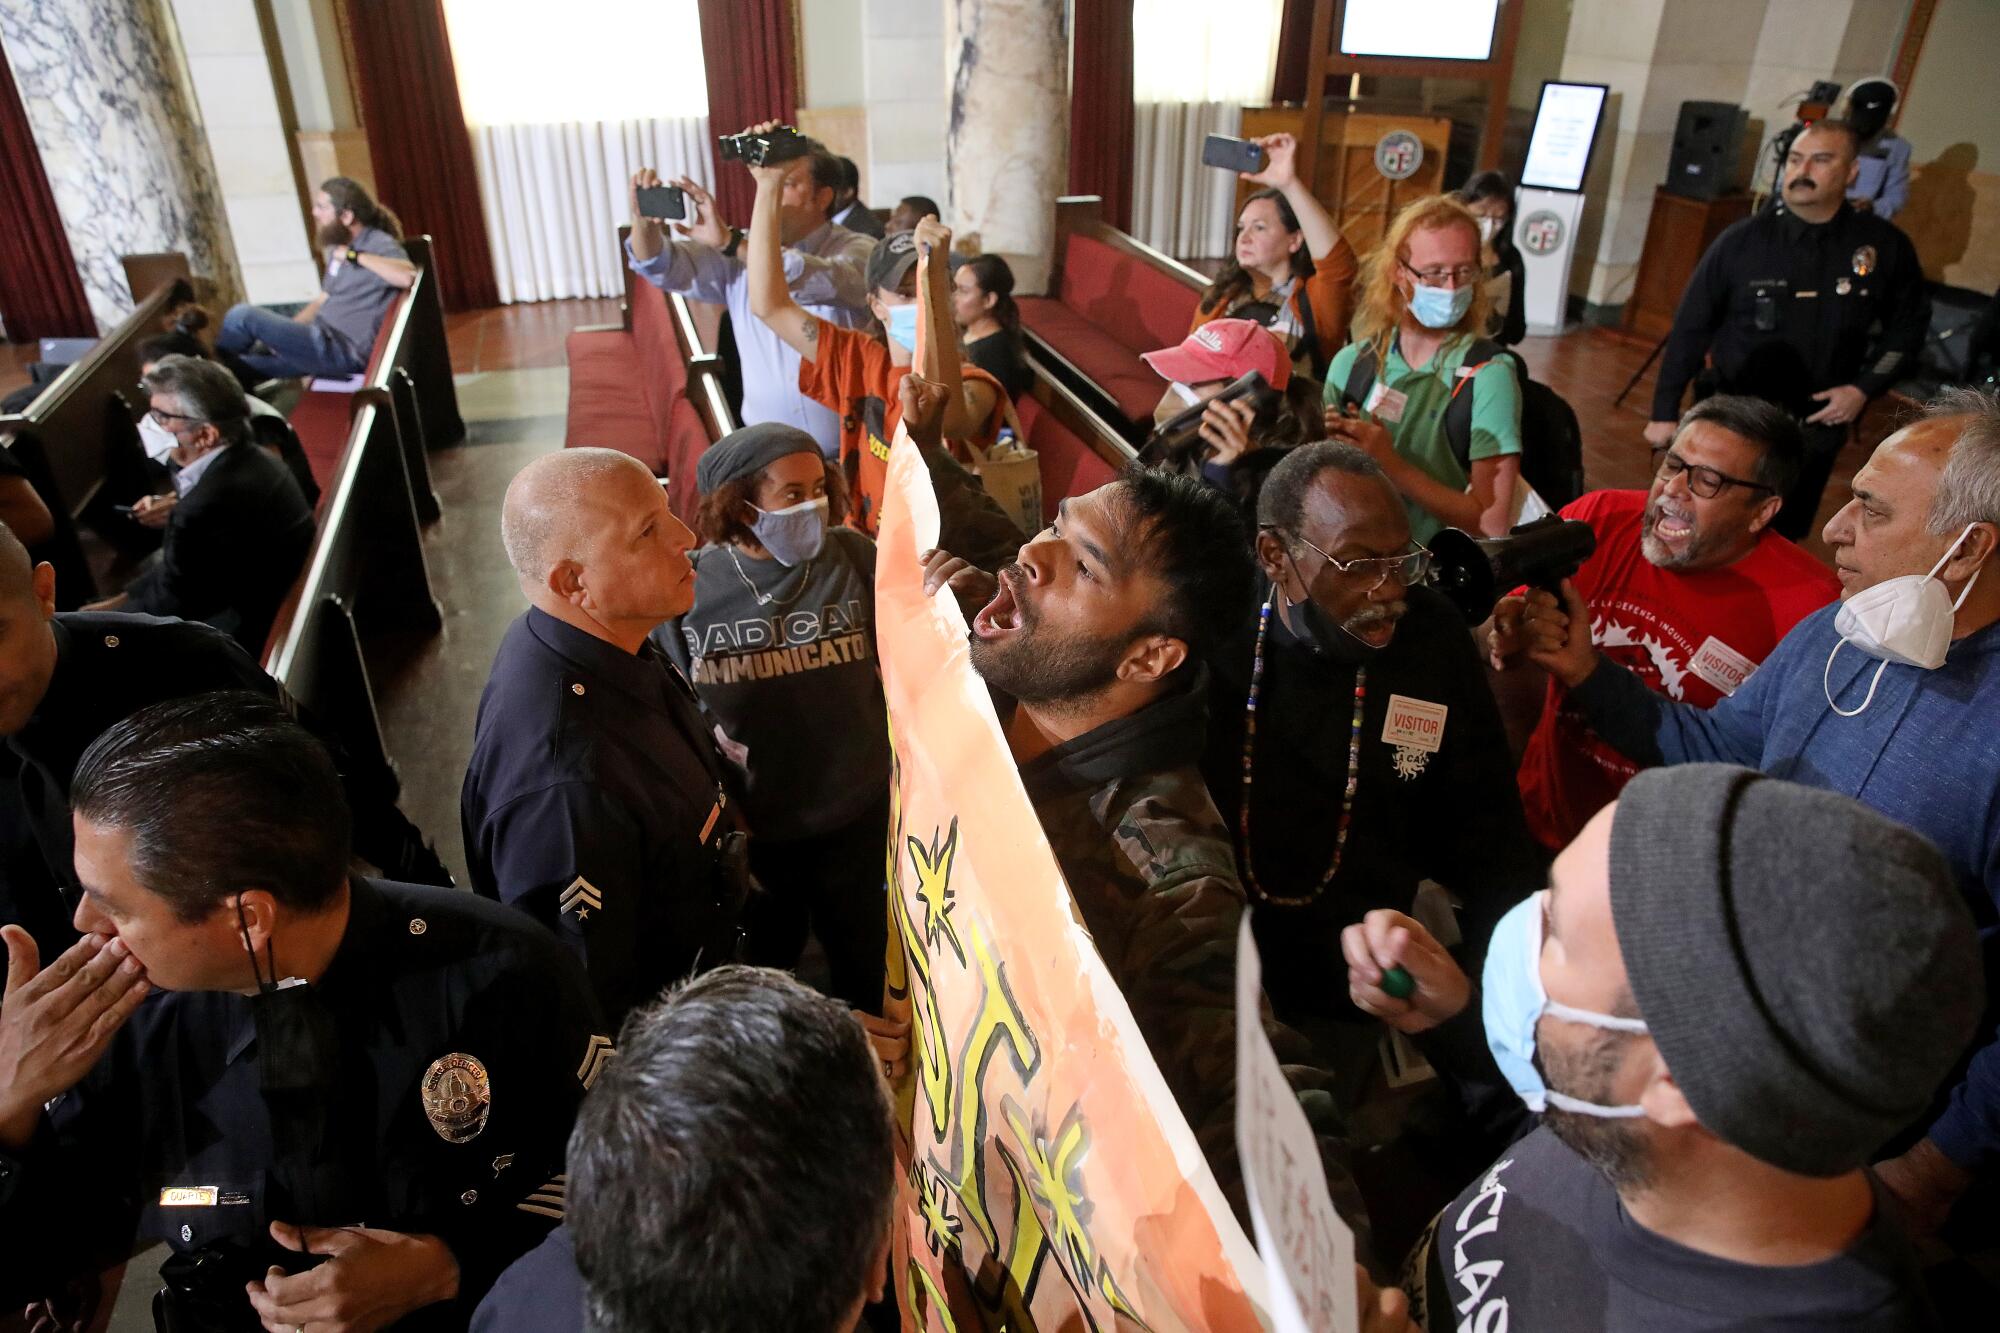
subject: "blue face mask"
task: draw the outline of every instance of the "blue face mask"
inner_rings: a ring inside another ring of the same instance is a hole
[[[825,496],[774,511],[756,510],[756,517],[750,525],[757,542],[784,566],[792,567],[813,559],[823,548],[828,521],[829,503]]]
[[[1435,287],[1417,283],[1410,299],[1410,313],[1426,328],[1437,330],[1454,328],[1470,309],[1475,290],[1470,284],[1454,288]]]
[[[1538,1021],[1544,1014],[1606,1030],[1644,1034],[1648,1029],[1642,1020],[1621,1018],[1573,1008],[1550,999],[1543,988],[1540,972],[1543,914],[1547,893],[1542,890],[1518,904],[1503,917],[1493,931],[1482,976],[1482,1015],[1489,1047],[1502,1073],[1530,1110],[1540,1114],[1549,1107],[1598,1118],[1635,1118],[1645,1114],[1641,1106],[1606,1106],[1577,1099],[1548,1088],[1534,1062]]]
[[[889,337],[907,350],[914,351],[916,338],[919,308],[916,303],[887,307],[886,331]]]

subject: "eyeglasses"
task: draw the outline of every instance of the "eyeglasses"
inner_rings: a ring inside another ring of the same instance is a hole
[[[165,428],[169,420],[177,420],[191,422],[205,422],[207,418],[185,414],[165,412],[158,409],[149,408],[147,414],[155,424]]]
[[[1341,575],[1365,581],[1370,592],[1392,577],[1406,587],[1421,584],[1432,568],[1433,554],[1421,545],[1411,552],[1399,556],[1341,561],[1331,556],[1302,536],[1294,538],[1323,558],[1328,568]]]
[[[1662,480],[1669,481],[1677,475],[1685,475],[1689,491],[1699,498],[1714,498],[1726,487],[1734,486],[1775,494],[1775,488],[1757,482],[1736,478],[1709,467],[1690,463],[1672,451],[1671,446],[1659,446],[1651,450],[1654,471]]]
[[[1481,269],[1475,265],[1468,265],[1452,267],[1432,267],[1419,270],[1404,261],[1398,262],[1423,285],[1434,286],[1448,285],[1458,287],[1469,285],[1481,275]]]

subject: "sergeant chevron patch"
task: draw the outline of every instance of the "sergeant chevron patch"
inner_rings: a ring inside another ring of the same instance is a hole
[[[589,1091],[598,1076],[616,1053],[613,1042],[609,1037],[594,1033],[589,1040],[585,1054],[576,1075],[584,1088]]]
[[[588,920],[591,912],[601,909],[602,903],[601,893],[586,879],[579,875],[564,889],[559,898],[559,914],[566,915],[573,913],[577,924],[582,925]]]

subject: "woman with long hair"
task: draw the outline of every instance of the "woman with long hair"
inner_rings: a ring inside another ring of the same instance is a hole
[[[694,525],[705,544],[692,554],[696,595],[689,613],[655,631],[654,640],[681,666],[716,723],[722,748],[745,773],[744,807],[756,834],[750,845],[750,864],[764,890],[745,911],[749,962],[787,968],[797,964],[810,928],[826,950],[833,994],[870,1012],[880,1003],[885,942],[882,849],[887,835],[890,769],[886,711],[873,645],[875,542],[841,523],[846,496],[839,464],[823,458],[813,437],[791,426],[767,423],[745,427],[720,440],[703,455],[695,476],[700,498]]]
[[[1012,398],[1019,399],[1031,390],[1033,379],[1020,329],[1019,311],[1013,296],[1014,276],[1005,258],[989,253],[954,263],[952,275],[952,316],[962,335],[964,351],[973,364],[998,380]]]
[[[1479,224],[1482,241],[1482,259],[1486,268],[1488,293],[1494,309],[1490,327],[1492,339],[1504,347],[1518,344],[1526,334],[1524,293],[1525,263],[1512,237],[1515,209],[1513,187],[1504,173],[1494,170],[1476,172],[1452,196],[1467,207]]]
[[[1445,194],[1414,200],[1391,223],[1383,242],[1364,265],[1352,343],[1335,357],[1325,386],[1328,437],[1359,445],[1375,458],[1404,497],[1416,541],[1424,542],[1446,525],[1485,535],[1502,535],[1513,523],[1521,468],[1521,391],[1509,354],[1467,365],[1491,318],[1477,219],[1463,204]],[[1472,393],[1469,439],[1454,442],[1446,426],[1448,405],[1461,393]]]
[[[1217,318],[1244,318],[1262,324],[1287,345],[1297,372],[1322,379],[1333,356],[1347,340],[1357,266],[1355,254],[1322,204],[1296,175],[1296,139],[1285,133],[1254,140],[1265,151],[1265,169],[1241,177],[1264,187],[1248,197],[1239,213],[1232,259],[1203,294],[1190,330]]]

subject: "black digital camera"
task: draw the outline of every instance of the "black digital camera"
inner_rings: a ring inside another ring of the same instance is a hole
[[[810,151],[811,141],[791,126],[781,125],[761,133],[746,132],[719,137],[719,157],[725,161],[740,161],[751,167],[779,164],[805,155]]]

